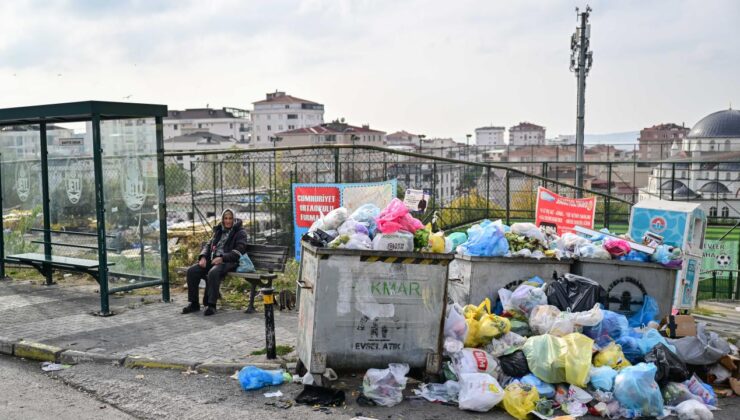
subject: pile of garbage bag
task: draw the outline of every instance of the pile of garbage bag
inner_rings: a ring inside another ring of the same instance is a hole
[[[673,415],[688,419],[711,418],[719,399],[710,384],[740,379],[740,358],[730,359],[737,363],[728,365],[726,359],[737,356],[737,349],[699,323],[695,336],[671,339],[662,334],[651,303],[629,319],[621,314],[603,309],[604,291],[589,279],[573,276],[545,283],[535,277],[512,290],[499,290],[504,312],[499,315],[491,314],[491,301],[487,298],[477,305],[448,304],[443,325],[445,358],[440,383],[425,383],[416,393],[425,399],[458,406],[461,410],[487,412],[497,407],[517,419],[533,418],[532,412],[541,418],[553,418],[559,414],[575,418],[588,414],[611,418],[659,417]]]
[[[682,267],[682,253],[680,248],[661,244],[649,243],[656,251],[651,255],[632,249],[632,239],[625,235],[614,238],[607,229],[603,229],[599,235],[583,235],[569,232],[559,236],[545,227],[538,227],[531,223],[515,223],[508,227],[500,220],[493,221],[486,220],[472,226],[467,230],[468,240],[457,247],[457,252],[471,256],[496,257],[527,257],[539,259],[544,258],[582,258],[613,259],[627,261],[654,262],[673,268]]]

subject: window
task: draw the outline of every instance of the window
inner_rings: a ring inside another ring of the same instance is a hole
[[[722,208],[721,213],[721,217],[724,218],[728,218],[729,216],[729,208],[725,206],[725,207]]]
[[[715,141],[713,140],[711,140],[709,146],[710,146],[709,149],[710,151],[714,151],[715,149]]]
[[[198,128],[202,128],[202,124],[200,123],[198,123]]]
[[[295,125],[288,125],[288,129],[291,130],[295,129]]]
[[[712,206],[709,210],[709,217],[717,217],[717,207]]]
[[[267,130],[269,131],[273,130],[271,128],[271,125],[267,125]]]
[[[259,141],[261,140],[259,135],[256,137],[258,142]]]
[[[271,119],[271,115],[269,113],[267,116],[267,120],[270,120]]]
[[[282,131],[283,130],[283,126],[282,125],[278,125],[278,130]]]
[[[296,119],[298,118],[297,114],[288,114],[287,117],[287,119]]]
[[[285,106],[285,109],[289,109],[289,105],[287,103]]]
[[[230,123],[229,126],[230,129],[233,129],[233,123]]]
[[[178,129],[178,125],[176,124],[174,124],[173,127],[174,130],[177,130]]]
[[[727,181],[731,180],[731,174],[728,172],[726,172],[725,175],[725,180],[729,180]]]

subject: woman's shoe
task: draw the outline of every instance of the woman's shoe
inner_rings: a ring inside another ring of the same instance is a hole
[[[216,307],[214,306],[210,306],[210,304],[204,312],[204,316],[208,316],[213,315],[216,313]]]
[[[190,303],[189,305],[184,308],[183,307],[182,314],[186,314],[194,312],[198,312],[200,310],[200,306],[196,304]]]

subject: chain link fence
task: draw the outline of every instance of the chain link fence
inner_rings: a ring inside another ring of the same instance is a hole
[[[168,230],[170,238],[186,238],[209,232],[225,208],[233,209],[254,242],[293,247],[292,183],[347,183],[374,182],[396,179],[398,186],[397,196],[402,197],[406,188],[423,189],[431,198],[421,218],[424,223],[435,221],[438,228],[445,230],[457,229],[486,218],[502,219],[508,223],[534,219],[536,207],[536,191],[539,186],[549,188],[564,196],[575,197],[578,190],[574,186],[510,168],[477,162],[465,162],[437,156],[426,156],[367,146],[319,146],[310,148],[283,148],[249,151],[242,150],[200,153],[167,153],[166,158],[166,175]],[[591,191],[583,191],[583,197],[598,196],[597,224],[607,226],[611,223],[627,223],[631,202]],[[285,276],[289,281],[297,276],[298,264],[290,264]]]

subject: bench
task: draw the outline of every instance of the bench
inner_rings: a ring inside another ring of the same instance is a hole
[[[99,261],[93,260],[53,255],[48,257],[44,254],[38,253],[25,253],[21,254],[9,255],[5,257],[8,261],[30,265],[37,269],[40,273],[49,279],[50,277],[50,269],[56,268],[65,270],[81,272],[92,275],[98,281],[98,275]],[[115,263],[108,263],[109,266]]]
[[[257,286],[266,287],[272,287],[272,283],[279,273],[284,272],[286,263],[288,258],[288,247],[271,245],[257,244],[248,244],[246,251],[257,272],[247,273],[229,272],[226,277],[243,279],[250,283],[251,289],[249,303],[246,313],[255,313],[254,302],[257,290]],[[177,273],[185,273],[187,268],[182,267],[177,269]],[[287,300],[281,295],[280,301]]]

